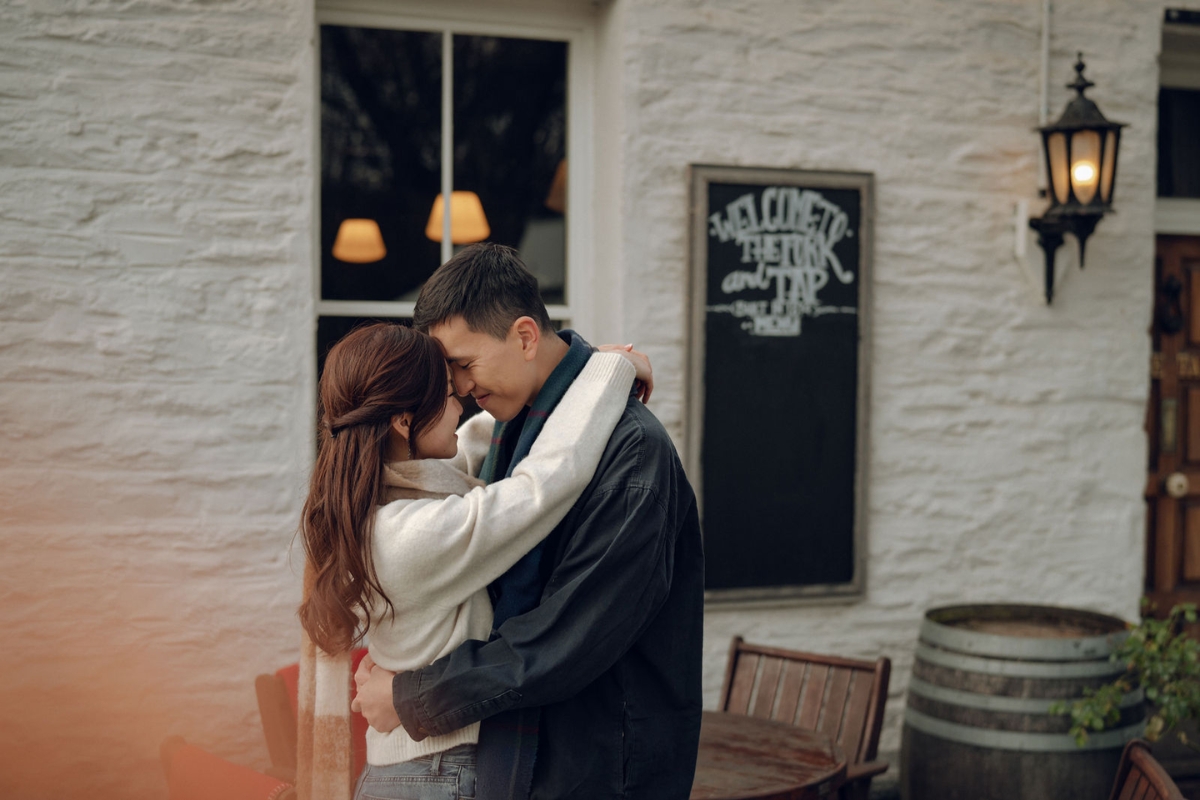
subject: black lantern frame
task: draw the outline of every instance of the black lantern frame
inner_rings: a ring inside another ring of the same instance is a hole
[[[1075,66],[1076,78],[1067,88],[1076,90],[1077,96],[1069,102],[1058,120],[1040,128],[1049,187],[1048,194],[1051,204],[1042,217],[1030,219],[1029,224],[1038,234],[1038,243],[1045,253],[1045,293],[1047,305],[1052,303],[1055,255],[1067,232],[1073,234],[1078,241],[1080,268],[1084,265],[1086,243],[1102,216],[1112,211],[1112,198],[1116,184],[1118,155],[1121,131],[1127,124],[1108,120],[1084,93],[1094,84],[1083,76],[1085,65],[1079,52]]]

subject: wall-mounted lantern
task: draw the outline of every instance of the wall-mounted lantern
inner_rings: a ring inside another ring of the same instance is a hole
[[[1077,91],[1077,96],[1069,102],[1058,120],[1040,128],[1049,183],[1048,194],[1051,204],[1042,217],[1029,220],[1029,224],[1038,234],[1038,243],[1045,253],[1045,295],[1047,304],[1052,303],[1055,253],[1063,243],[1065,233],[1071,233],[1078,240],[1080,268],[1083,268],[1086,241],[1103,215],[1112,210],[1111,201],[1116,181],[1117,159],[1121,130],[1126,124],[1108,121],[1093,101],[1084,96],[1084,91],[1095,84],[1083,77],[1085,66],[1080,52],[1075,65],[1076,79],[1066,87]]]

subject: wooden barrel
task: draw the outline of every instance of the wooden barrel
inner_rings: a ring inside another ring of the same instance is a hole
[[[1145,719],[1144,702],[1140,688],[1123,698],[1119,723],[1110,730],[1093,734],[1082,749],[1068,733],[1070,717],[1047,713],[1052,702],[1081,698],[1085,690],[1105,684],[1123,672],[1123,666],[1109,661],[1112,651],[1125,635],[1126,624],[1118,618],[1076,609],[1023,605],[965,605],[930,610],[923,621],[907,696],[901,755],[901,793],[904,800],[1089,800],[1108,797],[1124,743],[1142,734]]]

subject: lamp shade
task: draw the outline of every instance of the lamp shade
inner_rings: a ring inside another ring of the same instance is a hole
[[[490,229],[480,199],[476,193],[469,191],[452,191],[451,196],[451,243],[456,244],[467,244],[482,241],[490,235]],[[439,193],[435,199],[425,232],[428,239],[438,242],[442,241],[444,218],[444,206],[443,195]]]
[[[337,259],[344,262],[360,264],[376,262],[385,257],[386,251],[379,226],[375,220],[362,218],[351,218],[343,220],[339,227],[332,249],[332,255]]]
[[[1094,102],[1084,95],[1085,90],[1095,84],[1083,77],[1085,66],[1080,53],[1075,67],[1076,79],[1066,87],[1076,90],[1077,96],[1069,102],[1060,118],[1053,123],[1040,128],[1050,183],[1051,206],[1047,213],[1066,216],[1092,215],[1099,216],[1110,211],[1116,175],[1118,150],[1121,130],[1126,125],[1106,119]]]

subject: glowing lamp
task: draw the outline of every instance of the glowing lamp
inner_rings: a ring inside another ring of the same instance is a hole
[[[352,218],[341,221],[332,249],[332,254],[337,260],[350,263],[363,264],[375,262],[384,258],[387,252],[384,244],[379,226],[374,219]]]
[[[1048,194],[1051,204],[1042,217],[1029,220],[1030,226],[1038,232],[1038,242],[1046,256],[1046,299],[1049,304],[1053,296],[1054,255],[1067,232],[1073,234],[1078,242],[1080,267],[1084,264],[1086,242],[1103,215],[1112,211],[1112,198],[1116,180],[1117,158],[1121,131],[1125,124],[1107,120],[1094,102],[1083,93],[1095,84],[1083,77],[1085,66],[1080,52],[1075,65],[1076,77],[1067,87],[1077,92],[1057,121],[1040,128],[1050,187]]]
[[[490,235],[490,229],[480,199],[476,193],[469,191],[452,191],[451,196],[451,243],[456,244],[467,244],[482,241]],[[425,231],[426,237],[435,242],[442,242],[444,218],[444,206],[443,195],[439,193],[435,199]]]

